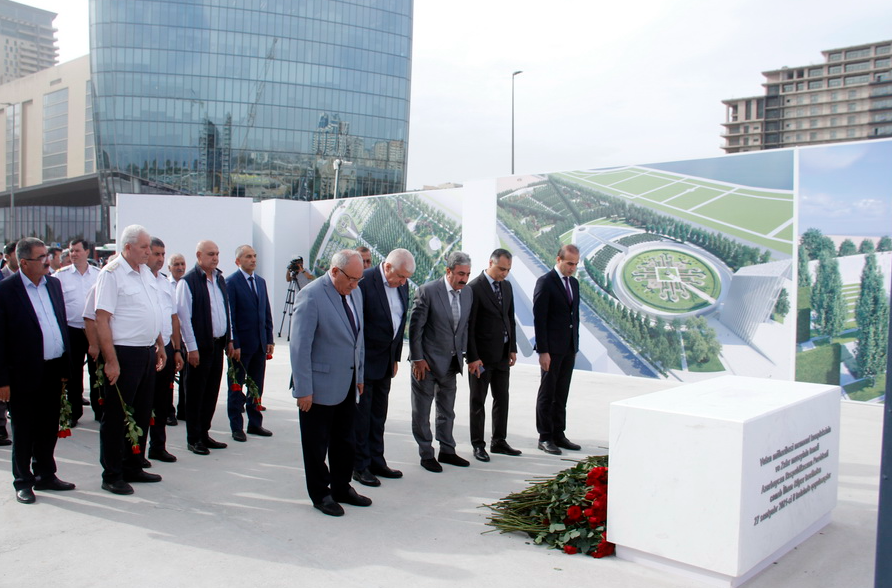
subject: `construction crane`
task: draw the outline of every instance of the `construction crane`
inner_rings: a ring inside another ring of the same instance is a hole
[[[263,94],[268,74],[275,57],[275,50],[279,39],[276,36],[272,41],[265,58],[264,70],[258,81],[255,92],[254,99],[251,104],[245,122],[245,131],[241,146],[239,150],[239,157],[243,159],[245,165],[247,161],[245,154],[250,133],[255,123],[257,107],[260,100]],[[230,180],[231,185],[235,183]]]

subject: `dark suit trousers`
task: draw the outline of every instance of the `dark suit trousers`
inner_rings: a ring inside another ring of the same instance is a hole
[[[366,379],[364,383],[364,391],[356,405],[356,411],[354,427],[356,448],[355,453],[354,470],[361,471],[372,465],[379,468],[388,466],[384,457],[384,431],[388,408],[389,395],[392,378],[388,376],[380,379]]]
[[[244,430],[244,420],[242,414],[246,410],[249,427],[262,427],[262,413],[254,402],[247,400],[247,390],[245,372],[249,375],[258,386],[261,397],[263,392],[266,362],[266,353],[265,348],[259,348],[249,353],[243,348],[241,352],[241,362],[234,365],[238,381],[242,383],[241,390],[232,390],[234,382],[227,376],[228,391],[227,410],[232,432]]]
[[[485,370],[479,378],[473,374],[469,373],[470,410],[470,431],[471,443],[473,447],[485,448],[485,428],[486,412],[485,405],[488,388],[491,388],[493,401],[492,412],[492,442],[502,442],[506,441],[509,401],[509,384],[510,370],[506,361],[504,366],[500,364],[484,365]]]
[[[103,386],[103,415],[100,427],[100,462],[103,468],[103,481],[112,482],[123,479],[124,472],[135,473],[141,470],[142,452],[134,454],[130,440],[125,435],[125,419],[121,399],[133,408],[135,422],[143,431],[147,429],[151,415],[154,392],[156,356],[154,346],[143,347],[114,346],[120,368],[120,374],[116,386]]]
[[[11,417],[13,446],[12,447],[12,470],[14,478],[14,486],[16,490],[33,487],[36,477],[52,478],[57,471],[54,456],[58,430],[62,387],[61,376],[65,360],[61,358],[44,362],[42,372],[33,374],[33,381],[24,386],[11,385],[11,396],[8,404]]]
[[[156,372],[153,400],[153,416],[154,423],[149,426],[150,443],[153,448],[165,449],[166,441],[166,419],[172,404],[173,394],[173,382],[175,371],[175,364],[173,346],[170,341],[165,347],[167,358],[164,368],[160,372]],[[141,439],[142,454],[146,453],[145,435]]]
[[[224,363],[225,337],[216,338],[212,347],[199,348],[199,366],[190,366],[187,376],[186,412],[187,418],[187,443],[193,444],[206,439],[211,426],[218,398]]]
[[[101,418],[101,409],[98,404],[99,390],[93,387],[96,381],[95,373],[96,363],[87,355],[88,347],[88,342],[85,334],[85,330],[69,326],[68,330],[71,347],[71,377],[68,382],[68,398],[72,408],[71,420],[78,421],[83,415],[83,406],[81,401],[84,391],[83,369],[86,357],[89,374],[90,391],[89,393],[91,406],[97,418]]]
[[[347,493],[351,478],[354,460],[353,431],[353,423],[355,412],[355,385],[351,384],[350,390],[341,404],[329,406],[314,403],[308,412],[299,411],[302,450],[308,494],[314,504],[320,503],[326,495],[341,496]],[[330,470],[324,462],[327,454]]]
[[[550,368],[548,372],[541,371],[541,378],[536,407],[536,422],[540,441],[561,439],[565,437],[566,419],[566,407],[575,360],[576,353],[561,355],[550,354]]]

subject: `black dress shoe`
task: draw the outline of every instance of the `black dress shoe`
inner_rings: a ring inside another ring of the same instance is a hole
[[[380,480],[367,469],[360,471],[354,470],[352,478],[356,481],[363,485],[373,487],[377,487],[381,485]]]
[[[38,478],[33,488],[37,490],[64,491],[69,491],[75,489],[75,484],[73,483],[63,481],[54,475],[51,479],[42,479]]]
[[[431,472],[438,473],[443,471],[443,468],[437,460],[433,458],[426,458],[421,460],[421,466],[425,469]]]
[[[134,493],[132,486],[123,480],[119,480],[114,482],[109,482],[103,481],[101,487],[105,490],[114,494],[121,495],[130,495]]]
[[[490,448],[491,453],[503,454],[511,456],[519,456],[523,452],[512,447],[506,442],[502,441],[503,442],[495,442],[491,443]]]
[[[339,517],[344,515],[344,509],[330,496],[325,496],[321,502],[312,504],[315,508],[325,514],[331,516]]]
[[[577,451],[581,449],[581,446],[570,441],[566,437],[555,440],[557,447],[569,450]]]
[[[83,406],[90,406],[90,400],[86,398],[82,397],[81,400],[82,407]]]
[[[151,463],[148,459],[144,458],[143,458],[140,465],[144,469],[148,469],[152,467]]]
[[[124,481],[132,483],[151,483],[160,482],[162,479],[161,475],[150,473],[140,470],[134,473],[124,473]]]
[[[12,440],[7,437],[0,437],[0,446],[8,446],[12,445]]]
[[[485,448],[481,447],[474,447],[473,452],[474,457],[478,460],[484,462],[490,462],[490,457]]]
[[[369,467],[369,471],[376,476],[391,479],[397,479],[403,477],[403,473],[399,470],[392,469],[387,466],[379,467],[373,465]]]
[[[332,498],[337,502],[359,507],[366,507],[372,505],[372,500],[369,498],[358,494],[352,487],[348,487],[348,491],[344,494],[332,494]]]
[[[443,463],[459,467],[468,467],[470,464],[470,462],[453,453],[445,453],[441,451],[438,456],[438,462]]]
[[[150,448],[148,454],[149,458],[160,461],[168,463],[172,463],[177,461],[177,458],[165,449],[161,448]]]
[[[16,494],[16,500],[21,503],[26,504],[32,504],[36,502],[36,496],[31,488],[24,488],[17,491]]]
[[[235,441],[240,442],[245,442],[247,441],[247,437],[244,431],[238,430],[232,432],[232,437]]]
[[[176,417],[174,416],[168,416],[166,420],[166,425],[169,426],[176,426],[178,425],[178,421]]]
[[[537,448],[549,454],[558,455],[562,454],[562,451],[556,446],[554,442],[550,440],[540,441]]]
[[[187,444],[187,449],[195,454],[200,455],[209,455],[210,452],[203,442],[199,441],[194,444]]]
[[[249,434],[266,437],[269,437],[273,435],[273,433],[267,429],[266,429],[261,426],[250,426],[250,424],[247,428],[247,433]]]
[[[205,447],[211,449],[222,449],[227,447],[227,444],[223,442],[219,442],[215,440],[208,436],[204,440]]]

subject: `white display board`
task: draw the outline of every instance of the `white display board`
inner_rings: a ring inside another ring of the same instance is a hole
[[[610,404],[610,464],[608,532],[619,557],[691,575],[714,585],[739,586],[829,522],[830,513],[837,501],[840,397],[839,387],[733,376],[726,376]]]

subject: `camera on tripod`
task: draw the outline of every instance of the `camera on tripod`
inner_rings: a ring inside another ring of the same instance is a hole
[[[303,257],[299,256],[290,261],[288,265],[287,270],[293,278],[298,274],[304,271],[304,262]]]

